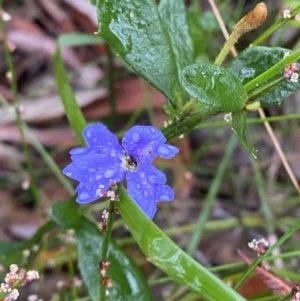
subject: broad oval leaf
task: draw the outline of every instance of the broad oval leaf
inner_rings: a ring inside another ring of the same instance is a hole
[[[290,53],[291,51],[287,49],[277,47],[273,48],[262,46],[256,46],[254,47],[249,47],[243,51],[228,65],[227,69],[238,78],[244,85],[251,81],[251,80],[269,69],[283,59],[284,55],[286,52]],[[280,105],[284,99],[291,95],[300,88],[300,84],[299,81],[295,83],[290,80],[284,79],[284,69],[277,77],[278,79],[282,78],[282,80],[254,99],[260,102],[261,106]],[[270,79],[269,81],[263,82],[262,85],[270,84]]]
[[[167,97],[173,106],[174,106],[183,99],[183,91],[180,84],[175,56],[172,47],[172,43],[160,16],[156,3],[152,0],[126,0],[122,1],[118,0],[100,0],[97,2],[99,29],[99,33],[115,51],[119,57],[125,61],[135,72],[147,80]]]
[[[103,237],[96,224],[85,217],[78,212],[78,205],[72,200],[55,203],[51,208],[51,216],[59,225],[67,229],[73,228],[75,232],[76,243],[78,255],[78,263],[80,271],[91,297],[94,301],[99,300],[100,274],[99,267]],[[108,276],[112,279],[113,287],[109,289],[110,298],[113,300],[142,300],[149,301],[153,300],[148,286],[145,277],[138,267],[120,248],[117,244],[111,241],[109,247],[109,254],[108,259],[111,263],[107,272]]]
[[[134,238],[147,258],[158,267],[180,283],[185,285],[205,300],[210,301],[246,301],[244,298],[205,268],[199,264],[165,235],[163,231],[156,226],[141,210],[138,206],[129,196],[127,192],[122,185],[118,185],[118,190],[120,201],[115,203],[124,220],[129,228]]]
[[[232,73],[217,65],[206,63],[202,63],[200,64],[194,64],[185,68],[182,73],[182,83],[184,88],[188,93],[191,96],[200,102],[206,105],[217,109],[223,112],[236,112],[241,110],[244,106],[247,99],[247,94],[241,83]]]

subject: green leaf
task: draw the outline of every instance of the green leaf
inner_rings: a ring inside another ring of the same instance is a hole
[[[245,114],[245,113],[241,111],[232,114],[232,127],[234,132],[236,136],[239,141],[243,146],[251,155],[256,161],[257,158],[256,154],[257,152],[254,148],[250,142],[248,137],[246,125]]]
[[[80,214],[78,210],[80,206],[75,202],[74,198],[70,201],[60,201],[54,204],[51,208],[51,216],[54,221],[62,227],[66,229],[70,229],[71,228],[76,229],[81,227],[82,223],[83,216]]]
[[[55,71],[55,75],[59,93],[67,115],[69,121],[75,133],[77,138],[81,145],[85,145],[84,139],[82,135],[82,131],[86,125],[85,119],[77,103],[72,89],[68,81],[66,73],[61,56],[60,51],[60,47],[58,46],[53,56],[54,62]]]
[[[208,43],[208,41],[205,35],[203,30],[200,25],[200,21],[201,17],[199,13],[191,11],[188,11],[188,16],[187,14],[190,31],[190,33],[191,37],[193,46],[194,56],[196,58],[202,54],[206,48]]]
[[[21,243],[10,243],[0,242],[0,257],[2,254],[5,258],[6,259],[2,261],[8,266],[11,264],[16,263],[14,264],[19,263],[21,259],[20,255],[22,251],[26,249],[30,249],[33,245],[39,243],[39,242],[44,235],[54,228],[55,224],[53,221],[49,221],[44,224],[44,225],[40,227],[34,235],[29,239]]]
[[[143,252],[149,260],[169,275],[180,283],[185,285],[204,299],[208,301],[245,301],[245,299],[205,268],[199,264],[166,236],[163,231],[158,228],[141,210],[138,206],[129,196],[126,190],[120,185],[118,185],[118,190],[120,201],[115,203],[118,209],[131,232]]]
[[[238,57],[234,58],[228,66],[228,70],[236,76],[244,85],[246,84],[256,77],[269,69],[283,59],[285,52],[291,53],[290,50],[277,47],[273,48],[260,46],[256,47],[249,47],[239,54]],[[282,68],[275,78],[262,82],[261,85],[257,85],[256,89],[261,90],[263,90],[254,99],[260,102],[261,106],[280,105],[282,101],[291,95],[300,88],[300,82],[295,83],[284,78],[284,71]],[[267,85],[271,86],[264,90],[262,89]],[[275,80],[274,84],[271,83]]]
[[[92,45],[103,44],[104,40],[100,37],[96,35],[81,33],[69,33],[67,34],[63,34],[59,36],[58,40],[58,44],[60,48],[63,47],[69,47],[87,45]]]
[[[206,63],[194,64],[185,68],[182,73],[182,80],[183,86],[190,96],[191,96],[200,102],[206,105],[217,109],[223,112],[236,112],[241,110],[244,106],[247,99],[247,94],[244,88],[238,79],[225,69],[217,65]]]
[[[78,254],[78,263],[81,274],[89,291],[91,298],[96,301],[99,297],[100,277],[100,270],[99,268],[103,238],[102,234],[94,223],[79,213],[78,206],[73,200],[54,203],[51,209],[51,215],[54,221],[66,229],[73,228],[75,232],[77,250]],[[113,287],[109,289],[109,293],[111,300],[143,300],[147,301],[153,300],[148,286],[144,276],[137,266],[120,248],[115,242],[111,241],[109,247],[109,254],[108,259],[111,263],[108,270],[107,275],[112,279]]]
[[[93,300],[96,301],[99,299],[100,293],[99,289],[100,285],[100,268],[99,270],[101,247],[103,238],[100,232],[96,226],[90,221],[83,217],[81,225],[79,228],[75,229],[75,233],[76,243],[78,255],[78,265],[82,276],[87,287],[90,295]]]
[[[20,242],[4,242],[0,241],[0,255],[8,253],[13,251],[17,249],[20,250],[22,247],[22,243]]]
[[[172,44],[163,22],[159,14],[157,4],[152,0],[126,0],[122,1],[116,0],[98,0],[97,5],[98,11],[99,33],[114,50],[118,56],[122,59],[138,74],[144,78],[164,94],[175,108],[176,104],[181,102],[183,98],[183,91],[180,84],[175,56],[172,48]]]
[[[184,2],[181,0],[161,0],[159,6],[159,10],[161,18],[168,32],[172,48],[174,53],[177,66],[178,74],[179,79],[181,79],[181,73],[184,68],[189,65],[193,64],[193,48],[189,30]]]

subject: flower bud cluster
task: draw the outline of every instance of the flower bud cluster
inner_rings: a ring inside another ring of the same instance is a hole
[[[100,263],[100,273],[102,277],[101,284],[102,286],[106,286],[110,288],[112,287],[112,281],[106,274],[107,271],[109,266],[112,263],[109,261],[104,261]]]
[[[280,16],[285,19],[291,19],[299,22],[300,20],[300,18],[298,14],[292,16],[291,11],[292,13],[292,6],[288,6],[287,8],[281,10],[280,12]]]
[[[269,244],[269,243],[266,239],[262,238],[260,239],[254,239],[250,242],[248,244],[249,248],[253,249],[257,254],[259,256],[264,254],[268,248]]]
[[[298,75],[299,68],[299,64],[296,62],[293,63],[285,68],[284,71],[284,77],[289,80],[296,83],[298,82],[299,74]],[[287,57],[289,54],[289,52],[286,52],[284,55],[284,57]]]
[[[28,271],[20,270],[16,264],[12,264],[10,267],[10,272],[6,274],[6,276],[4,280],[4,282],[0,283],[0,297],[4,295],[4,301],[8,301],[17,300],[19,293],[17,289],[18,286],[24,285],[31,281],[39,279],[39,275],[37,271],[31,270]]]

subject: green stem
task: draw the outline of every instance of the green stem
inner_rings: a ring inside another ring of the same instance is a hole
[[[296,51],[287,56],[281,60],[276,64],[267,70],[256,77],[246,84],[245,83],[244,87],[248,93],[249,92],[259,86],[264,82],[268,80],[277,74],[281,72],[282,72],[282,78],[283,76],[283,69],[287,66],[294,62],[298,61],[300,58],[300,49]]]
[[[115,206],[115,202],[113,202],[111,201],[109,205],[109,213],[106,230],[105,234],[104,234],[102,247],[101,254],[101,262],[105,262],[108,257],[108,253],[109,245],[111,237],[112,229],[113,227],[114,215],[112,212]],[[101,301],[105,301],[106,299],[106,286],[104,285],[100,285],[100,299]],[[103,278],[101,275],[101,282]]]
[[[259,45],[265,40],[278,29],[284,25],[292,19],[300,10],[300,5],[293,10],[291,14],[291,18],[287,18],[287,19],[282,18],[280,19],[265,31],[255,40],[251,43],[254,47],[255,46]]]
[[[259,96],[268,91],[272,88],[287,80],[282,76],[280,77],[275,79],[270,82],[260,86],[256,89],[252,91],[248,94],[248,102],[251,102],[258,98]]]
[[[232,135],[228,143],[225,153],[219,166],[215,177],[209,190],[207,197],[205,198],[204,205],[202,209],[198,219],[196,223],[195,231],[194,231],[189,243],[187,247],[187,253],[192,256],[193,256],[199,243],[201,240],[205,224],[209,217],[221,183],[225,172],[226,168],[230,161],[230,157],[233,151],[237,141],[234,135]]]
[[[217,58],[216,58],[214,63],[218,65],[221,65],[230,51],[231,49],[238,40],[241,35],[242,34],[238,31],[235,30],[235,28],[229,37],[229,38],[225,43],[222,49]]]
[[[31,191],[33,199],[37,203],[39,200],[39,195],[37,185],[36,185],[34,173],[31,159],[28,146],[27,145],[25,139],[24,131],[20,114],[19,109],[18,93],[16,76],[12,58],[11,52],[7,43],[7,40],[4,22],[0,17],[0,25],[2,34],[5,56],[8,68],[8,71],[11,76],[10,81],[9,79],[10,84],[10,88],[12,92],[13,103],[15,107],[16,117],[16,121],[18,129],[20,134],[22,147],[26,160],[26,164],[27,168],[30,178],[30,185],[29,187]],[[2,2],[0,2],[0,9],[2,9]]]
[[[219,110],[215,108],[206,106],[196,101],[193,100],[185,105],[181,113],[172,120],[172,123],[166,127],[161,129],[168,141],[178,137],[183,134],[187,134],[203,121],[213,116],[220,114]]]

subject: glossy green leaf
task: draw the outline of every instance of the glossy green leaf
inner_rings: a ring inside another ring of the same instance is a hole
[[[245,301],[245,299],[205,268],[199,264],[166,236],[141,210],[129,196],[123,186],[119,185],[118,190],[120,201],[116,205],[123,218],[140,247],[149,260],[169,275],[180,283],[185,285],[201,297],[207,301]]]
[[[151,0],[126,0],[122,1],[116,0],[98,0],[97,5],[98,11],[99,33],[114,50],[118,56],[122,59],[138,74],[144,78],[164,94],[173,106],[182,101],[183,97],[183,92],[178,75],[178,70],[172,44],[164,23],[161,18],[155,1]]]
[[[181,79],[181,73],[184,68],[189,65],[193,64],[193,48],[189,30],[184,2],[181,0],[161,0],[159,4],[159,12],[162,20],[167,30],[171,43],[172,49],[174,53],[177,66],[178,74],[179,79]]]
[[[257,158],[256,154],[257,152],[252,145],[249,140],[247,130],[245,116],[245,112],[241,111],[232,114],[232,128],[236,136],[239,141],[243,146],[251,155],[254,159],[258,159]]]
[[[76,203],[74,198],[70,201],[61,201],[54,204],[51,208],[51,214],[52,220],[53,220],[62,227],[66,229],[70,229],[71,228],[75,229],[81,227],[82,223],[83,216],[78,212],[80,205]]]
[[[182,73],[182,82],[183,86],[190,96],[202,103],[206,105],[217,109],[223,112],[236,112],[241,110],[244,106],[247,99],[247,94],[244,88],[238,79],[227,70],[217,65],[206,63],[194,64],[185,68]]]
[[[73,228],[75,232],[76,243],[78,255],[78,263],[81,274],[89,291],[91,298],[96,301],[99,297],[100,277],[99,265],[100,261],[103,235],[95,224],[79,213],[78,206],[74,200],[68,201],[58,202],[53,205],[51,209],[51,216],[59,225],[67,229]],[[113,287],[109,289],[109,295],[112,300],[143,300],[148,301],[153,300],[148,286],[144,276],[135,263],[119,248],[117,244],[111,241],[109,247],[109,254],[108,259],[111,263],[107,275],[112,279]]]
[[[269,69],[283,59],[285,52],[291,52],[290,50],[277,47],[273,48],[259,46],[257,47],[249,47],[242,52],[235,58],[232,61],[228,66],[228,70],[234,74],[244,85],[246,84],[256,77]],[[258,94],[255,100],[259,101],[262,107],[272,105],[280,105],[284,99],[291,95],[300,88],[300,82],[295,83],[283,78],[284,71],[282,68],[275,78],[276,79],[283,79],[278,81],[278,80],[267,89]],[[261,86],[257,85],[257,89],[261,89],[265,86],[271,83],[272,79],[262,82]]]

